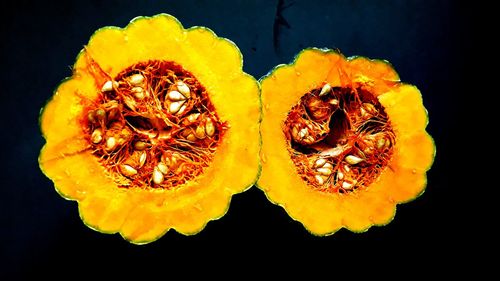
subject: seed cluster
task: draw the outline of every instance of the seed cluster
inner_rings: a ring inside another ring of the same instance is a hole
[[[93,149],[93,154],[98,157],[103,165],[117,178],[128,178],[122,185],[127,187],[158,188],[172,189],[200,175],[210,162],[226,128],[219,118],[206,90],[192,74],[173,62],[157,61],[151,61],[131,66],[103,84],[97,100],[90,102],[85,111],[85,116],[82,121],[84,129]]]
[[[289,152],[300,176],[311,186],[322,191],[343,193],[367,186],[377,178],[390,160],[395,142],[395,136],[387,116],[382,106],[370,92],[360,88],[346,88],[337,87],[333,88],[328,84],[324,84],[321,88],[315,89],[304,95],[299,102],[290,111],[284,125],[284,133],[290,145]]]

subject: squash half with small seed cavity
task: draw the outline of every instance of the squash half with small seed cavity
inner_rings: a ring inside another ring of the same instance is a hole
[[[426,185],[426,172],[432,164],[435,153],[434,141],[425,130],[428,120],[419,90],[414,86],[401,83],[397,74],[388,62],[360,57],[347,58],[333,50],[312,48],[300,52],[291,64],[277,66],[267,75],[261,79],[261,96],[263,107],[263,118],[261,129],[263,145],[261,150],[262,174],[257,184],[272,202],[283,207],[292,218],[302,223],[308,231],[316,235],[329,235],[344,227],[355,232],[363,232],[373,225],[385,225],[393,219],[397,204],[407,202],[422,194]]]
[[[260,104],[258,82],[242,71],[242,56],[236,45],[230,41],[216,36],[211,30],[204,27],[183,28],[178,19],[166,14],[150,17],[140,17],[133,20],[125,28],[107,27],[98,30],[78,56],[71,76],[61,83],[41,113],[40,124],[46,143],[39,156],[40,169],[53,181],[57,191],[65,198],[78,201],[81,219],[87,226],[104,233],[119,233],[130,242],[140,244],[152,242],[172,228],[185,235],[197,234],[208,222],[226,214],[232,195],[246,190],[256,182],[260,168],[258,153],[260,144],[259,135]]]

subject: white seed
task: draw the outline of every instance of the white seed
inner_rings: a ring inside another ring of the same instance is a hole
[[[331,87],[328,83],[324,85],[321,90],[319,96],[323,96],[327,94],[331,91]]]
[[[304,138],[308,135],[308,131],[307,128],[304,128],[299,131],[299,136],[302,140]]]
[[[183,82],[182,81],[178,81],[176,84],[177,88],[181,94],[188,98],[190,97],[190,88]]]
[[[384,147],[385,143],[386,142],[384,138],[381,138],[377,140],[377,148],[380,149],[383,147]]]
[[[352,165],[358,164],[359,163],[365,160],[361,158],[353,155],[349,155],[345,157],[346,162]]]
[[[177,152],[175,152],[169,155],[169,153],[163,153],[161,157],[161,161],[163,162],[172,170],[176,168],[178,163],[179,155]]]
[[[344,168],[345,172],[350,172],[351,169],[350,168],[348,165],[344,165]]]
[[[339,169],[337,172],[337,178],[338,180],[342,180],[344,177],[344,173],[342,173]]]
[[[112,82],[114,81],[108,80],[110,81],[105,82],[101,89],[102,92],[106,92],[111,91],[113,90],[113,86],[116,85],[116,84]]]
[[[133,98],[132,98],[128,96],[123,96],[123,100],[126,106],[132,110],[135,111],[136,107],[136,103]]]
[[[322,175],[329,176],[332,172],[333,171],[327,168],[319,168],[315,170]]]
[[[138,86],[134,87],[131,89],[131,92],[135,93],[138,92],[144,92],[144,89],[142,87]]]
[[[339,104],[339,100],[337,99],[332,99],[328,102],[332,105],[338,105]]]
[[[109,150],[114,150],[112,149],[116,148],[117,143],[115,138],[113,137],[109,137],[106,141],[106,149]]]
[[[213,136],[215,132],[215,128],[213,123],[211,119],[207,117],[205,127],[206,134],[210,137],[212,137]]]
[[[143,151],[140,156],[139,159],[139,168],[140,168],[144,165],[146,160],[147,160],[147,154]]]
[[[144,76],[141,74],[133,74],[128,78],[131,84],[135,86],[138,86],[142,84],[144,80]]]
[[[195,136],[199,139],[203,139],[207,136],[205,134],[205,130],[204,126],[200,125],[196,128],[195,132]]]
[[[323,166],[323,168],[327,168],[333,170],[333,165],[329,163],[325,163]]]
[[[174,114],[178,112],[183,103],[183,101],[176,101],[178,102],[174,102],[170,104],[169,108],[169,112],[172,114]]]
[[[194,114],[190,114],[187,118],[187,119],[190,123],[194,123],[198,118],[200,115],[200,113],[192,113]]]
[[[174,90],[175,91],[170,91],[167,95],[168,99],[172,101],[179,101],[184,100],[187,98],[179,92]]]
[[[102,140],[102,130],[99,128],[98,128],[94,130],[91,136],[91,141],[95,144],[100,143]]]
[[[164,177],[163,173],[162,173],[156,168],[155,168],[152,175],[153,182],[156,184],[160,184],[164,181]]]
[[[327,159],[322,158],[318,158],[315,162],[313,168],[316,168],[323,167],[324,164],[325,166],[326,160]]]
[[[145,98],[145,96],[144,89],[141,87],[135,87],[131,89],[131,92],[135,95],[133,96],[139,100],[141,100]]]
[[[138,99],[139,100],[143,100],[145,97],[145,93],[143,92],[136,92],[135,94],[134,92],[134,97]]]
[[[119,166],[119,168],[121,172],[124,176],[129,177],[137,174],[137,170],[130,166],[126,164],[123,164]]]
[[[184,106],[183,104],[177,113],[177,115],[182,115],[186,109],[187,107],[185,103]]]
[[[319,185],[323,185],[324,181],[323,177],[319,175],[316,175],[315,178],[317,182]]]
[[[342,188],[347,189],[351,189],[353,186],[353,184],[349,182],[345,181],[342,183]]]
[[[160,162],[161,163],[158,163],[157,167],[160,172],[164,174],[167,174],[168,172],[168,168],[164,163]]]

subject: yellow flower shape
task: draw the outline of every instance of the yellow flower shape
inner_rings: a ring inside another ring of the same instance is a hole
[[[397,74],[387,62],[360,57],[346,58],[336,51],[320,49],[306,49],[299,54],[291,64],[278,66],[261,80],[261,95],[263,107],[263,118],[261,130],[263,144],[261,152],[262,174],[256,185],[266,193],[270,201],[283,207],[293,219],[301,222],[307,230],[316,235],[329,235],[344,227],[352,231],[363,232],[373,225],[385,225],[394,218],[396,205],[416,198],[424,191],[426,184],[426,172],[433,162],[435,151],[433,140],[425,130],[428,120],[419,90],[414,86],[401,83]]]
[[[73,75],[62,82],[41,113],[40,124],[46,143],[38,157],[41,170],[53,181],[57,191],[65,198],[78,201],[80,216],[86,225],[103,233],[119,233],[132,243],[140,244],[154,241],[171,229],[187,235],[195,234],[202,230],[208,221],[219,218],[226,213],[232,195],[243,191],[255,184],[260,168],[258,153],[260,144],[259,135],[260,106],[258,82],[242,70],[242,56],[235,44],[226,39],[217,37],[211,30],[203,27],[184,29],[177,19],[167,14],[135,18],[126,28],[106,27],[96,31],[78,57],[73,69]]]

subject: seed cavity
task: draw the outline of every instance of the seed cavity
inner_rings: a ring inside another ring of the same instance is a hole
[[[387,166],[392,156],[395,142],[395,136],[389,119],[384,108],[373,94],[362,85],[356,85],[352,87],[337,87],[325,82],[320,88],[313,89],[304,95],[299,101],[289,112],[283,126],[284,134],[289,145],[288,149],[292,160],[300,177],[312,188],[322,192],[333,193],[343,193],[366,189],[381,173]]]
[[[180,188],[187,182],[202,174],[205,169],[210,163],[227,127],[228,127],[219,117],[207,91],[194,76],[179,65],[172,62],[152,60],[133,65],[103,83],[96,99],[85,104],[81,119],[81,123],[93,155],[111,173],[119,173],[117,183],[120,188],[152,188],[173,189]],[[94,69],[103,69],[99,66],[95,65]],[[124,177],[129,180],[123,182]]]

